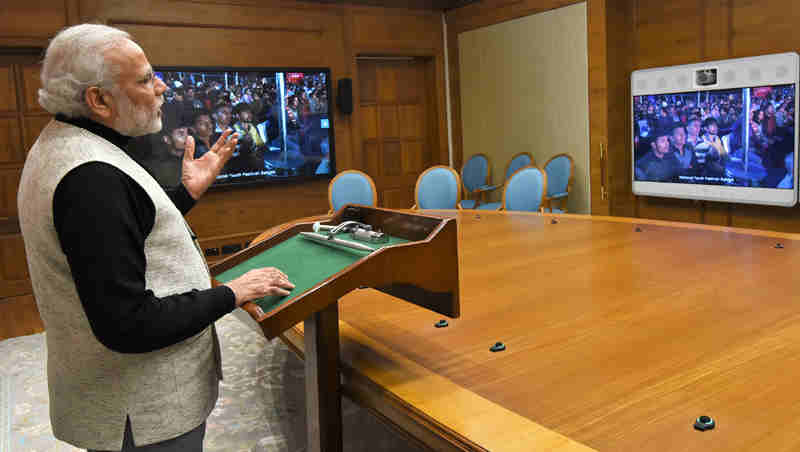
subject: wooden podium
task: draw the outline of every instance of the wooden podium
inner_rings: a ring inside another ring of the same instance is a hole
[[[300,232],[313,232],[313,222],[292,222],[275,229],[273,235],[210,267],[214,285],[224,284],[253,267],[272,266],[280,268],[294,283],[298,276],[306,278],[287,297],[257,300],[242,306],[259,325],[268,340],[276,337],[299,322],[304,322],[308,451],[342,451],[341,399],[339,373],[339,337],[338,300],[352,290],[369,287],[452,318],[460,316],[458,233],[457,220],[357,205],[347,205],[330,217],[321,220],[322,224],[337,225],[350,220],[365,223],[393,238],[389,244],[369,244],[375,251],[353,252],[302,238]],[[314,253],[313,262],[303,262],[303,253]],[[329,265],[326,255],[336,261]]]

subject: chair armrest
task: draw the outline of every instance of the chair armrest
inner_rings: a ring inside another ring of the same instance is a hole
[[[497,189],[501,187],[500,185],[484,185],[477,187],[470,193],[478,193],[492,191]]]

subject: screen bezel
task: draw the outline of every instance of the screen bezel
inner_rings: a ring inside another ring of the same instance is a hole
[[[631,75],[631,93],[629,101],[629,113],[630,167],[630,178],[634,195],[752,204],[792,207],[798,202],[798,143],[800,139],[798,101],[800,82],[798,78],[798,54],[794,52],[787,53],[671,67],[640,70],[634,71]],[[637,181],[635,177],[634,108],[634,97],[641,96],[669,94],[688,92],[700,92],[750,88],[777,85],[794,85],[795,93],[795,140],[793,168],[793,189],[711,185],[705,184],[689,184],[669,182],[655,182]],[[721,71],[726,69],[735,71],[760,65],[773,67],[777,64],[787,64],[793,69],[783,77],[768,77],[758,82],[724,84],[719,82],[715,85],[701,88],[696,86],[670,87],[665,86],[660,89],[637,89],[636,83],[642,80],[665,80],[670,77],[691,75],[695,69],[714,67]]]
[[[209,187],[208,191],[221,191],[241,187],[250,187],[279,184],[281,185],[321,180],[332,180],[336,175],[336,158],[334,113],[335,99],[332,88],[331,69],[327,67],[243,67],[221,66],[174,66],[152,65],[153,72],[235,72],[246,73],[269,72],[296,72],[307,73],[320,72],[326,74],[326,88],[328,93],[329,151],[330,173],[317,175],[300,175],[282,178],[274,177],[268,177],[240,182],[214,183]]]

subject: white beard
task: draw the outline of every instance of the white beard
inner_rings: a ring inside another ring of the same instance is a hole
[[[162,128],[162,122],[160,114],[160,105],[150,112],[145,106],[135,106],[128,96],[124,92],[118,91],[116,96],[119,100],[117,106],[119,113],[113,125],[113,129],[123,135],[131,137],[136,137],[159,132]]]

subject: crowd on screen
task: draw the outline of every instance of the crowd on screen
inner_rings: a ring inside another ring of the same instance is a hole
[[[322,74],[287,73],[284,78],[284,95],[282,116],[278,85],[275,75],[239,74],[236,80],[223,80],[206,73],[205,81],[200,73],[157,72],[167,86],[162,107],[163,127],[161,133],[138,142],[140,146],[149,149],[138,154],[146,156],[141,163],[149,169],[163,185],[178,185],[180,176],[179,160],[182,156],[186,138],[192,136],[195,142],[195,157],[200,157],[209,150],[226,129],[232,129],[239,134],[239,146],[221,174],[263,170],[270,167],[270,158],[277,159],[277,153],[284,151],[292,153],[295,161],[301,161],[293,174],[325,170],[327,159],[327,135],[319,131],[319,117],[328,114],[327,82]],[[285,138],[281,128],[281,120],[285,121]]]
[[[749,110],[744,101],[745,89],[716,92],[686,93],[652,96],[637,96],[634,100],[634,139],[635,179],[639,181],[675,182],[763,187],[793,188],[793,168],[795,116],[793,87],[750,88]]]

